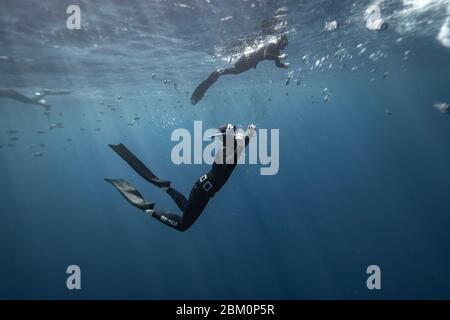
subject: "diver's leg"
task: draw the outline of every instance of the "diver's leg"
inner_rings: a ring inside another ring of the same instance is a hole
[[[217,80],[221,75],[229,74],[233,74],[234,72],[234,67],[230,67],[232,68],[220,68],[212,72],[207,79],[200,83],[194,91],[191,97],[191,101],[192,105],[194,105],[200,101],[203,97],[206,92]]]
[[[124,160],[140,175],[146,180],[151,183],[160,188],[167,190],[170,186],[170,181],[165,181],[161,180],[146,167],[135,155],[122,144],[117,145],[108,145]]]
[[[137,190],[130,184],[126,181],[122,179],[104,179],[113,185],[122,195],[130,204],[144,211],[152,211],[154,207],[154,203],[149,203],[145,201],[143,197],[138,190]]]
[[[191,227],[201,214],[209,201],[210,197],[202,188],[200,184],[196,182],[190,193],[189,200],[186,205],[181,217],[177,215],[158,211],[154,211],[152,214],[153,217],[167,225],[176,229],[180,231],[185,231]]]
[[[184,195],[177,191],[177,190],[170,187],[166,191],[175,202],[179,208],[182,212],[185,210],[187,202],[188,202]]]
[[[180,220],[181,220],[180,216],[179,216],[175,214],[167,213],[160,211],[153,211],[152,213],[152,217],[153,217],[159,221],[171,227],[180,231],[186,231],[180,229]]]
[[[198,218],[201,215],[210,199],[210,195],[202,188],[201,184],[197,181],[191,190],[188,201],[180,222],[180,228],[183,230],[187,230]]]

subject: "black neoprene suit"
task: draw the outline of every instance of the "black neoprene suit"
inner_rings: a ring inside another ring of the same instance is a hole
[[[281,52],[284,48],[284,44],[282,40],[278,40],[277,42],[268,43],[257,50],[243,55],[235,62],[233,66],[226,68],[220,68],[212,72],[207,79],[201,82],[194,91],[191,97],[191,103],[194,105],[200,101],[208,89],[218,80],[220,76],[233,74],[237,75],[257,66],[258,63],[264,60],[270,60],[275,61],[275,65],[280,68],[288,68],[288,64],[282,62],[280,58]]]
[[[180,231],[185,231],[194,223],[204,210],[211,197],[222,188],[229,178],[237,164],[237,143],[234,138],[234,150],[235,154],[233,163],[227,164],[225,160],[220,163],[214,162],[210,171],[206,175],[207,179],[202,182],[200,178],[195,182],[189,196],[189,201],[179,192],[171,187],[166,191],[177,204],[180,209],[183,213],[182,216],[155,210],[152,214],[152,216],[164,223]],[[203,186],[206,182],[208,180],[212,187],[209,191],[206,191]],[[223,125],[219,129],[220,132],[225,133],[227,125]],[[249,137],[245,136],[245,145],[247,146],[249,141]],[[226,140],[224,137],[222,148],[226,148]]]
[[[104,179],[109,182],[134,206],[144,211],[151,213],[153,217],[167,225],[181,231],[186,231],[198,218],[205,208],[211,197],[222,188],[227,181],[237,164],[238,151],[248,145],[250,137],[246,132],[244,146],[238,147],[238,142],[234,135],[229,139],[226,138],[226,131],[227,125],[224,125],[218,129],[222,134],[222,154],[224,158],[219,161],[215,160],[210,171],[197,180],[192,188],[188,199],[178,191],[170,186],[171,182],[161,180],[155,175],[133,154],[123,144],[115,145],[110,145],[112,149],[118,153],[140,175],[149,182],[160,188],[170,195],[182,212],[182,215],[175,214],[157,210],[154,209],[155,204],[146,202],[140,192],[126,181],[122,179]],[[234,152],[231,163],[227,163],[226,159],[227,141],[234,143]]]
[[[280,68],[284,68],[288,67],[278,58],[281,54],[281,49],[279,43],[270,43],[249,54],[245,54],[240,57],[235,63],[232,67],[227,68],[220,72],[222,74],[239,74],[257,66],[258,63],[264,60],[271,60],[275,61],[276,66]]]

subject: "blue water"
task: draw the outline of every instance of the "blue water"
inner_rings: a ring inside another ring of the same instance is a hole
[[[75,90],[71,96],[47,96],[52,112],[4,98],[0,99],[0,158],[2,183],[0,189],[0,299],[93,299],[97,298],[156,299],[361,299],[450,298],[450,169],[450,116],[435,109],[433,103],[450,101],[450,48],[446,47],[445,28],[450,11],[449,1],[381,1],[380,6],[389,28],[382,32],[367,29],[363,17],[370,1],[289,1],[249,0],[113,1],[100,5],[91,1],[77,1],[82,11],[82,30],[68,30],[65,25],[66,8],[75,1],[48,0],[39,2],[22,0],[0,4],[0,87],[11,88],[29,95],[42,88]],[[173,165],[170,154],[175,143],[169,139],[175,128],[193,129],[194,120],[201,120],[205,129],[229,122],[280,130],[280,170],[276,176],[260,176],[259,165],[239,165],[224,188],[212,199],[204,213],[187,233],[178,233],[131,207],[103,178],[126,178],[161,209],[179,212],[168,196],[144,181],[108,148],[108,143],[123,142],[162,178],[170,180],[175,187],[187,195],[195,179],[208,170],[208,165]],[[191,90],[217,66],[227,65],[227,60],[255,41],[262,41],[276,29],[289,32],[289,70],[276,69],[271,62],[263,62],[245,74],[221,78],[196,107],[190,105]],[[81,291],[66,289],[66,266],[76,264],[82,269]],[[366,267],[375,264],[381,267],[381,290],[366,289]],[[339,29],[329,32],[322,30],[326,21],[339,20]],[[261,30],[261,19],[272,19],[269,30]],[[295,71],[294,79],[289,86],[284,85],[289,71]],[[331,92],[329,101],[324,103],[325,92]]]

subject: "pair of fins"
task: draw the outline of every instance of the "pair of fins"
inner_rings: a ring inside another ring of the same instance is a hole
[[[170,186],[170,181],[165,181],[160,179],[145,166],[135,155],[122,144],[116,145],[108,145],[124,160],[141,176],[150,183],[160,188],[167,190]],[[145,201],[141,193],[125,180],[123,179],[104,179],[113,185],[130,204],[144,211],[149,212],[153,210],[155,205],[154,203],[150,203]]]

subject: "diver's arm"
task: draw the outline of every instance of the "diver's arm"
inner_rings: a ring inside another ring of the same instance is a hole
[[[74,92],[72,91],[74,90],[55,90],[43,89],[41,93],[41,94],[45,96],[48,95],[68,95]]]
[[[275,61],[275,65],[279,68],[287,68],[289,67],[289,63],[282,62],[282,60],[286,58],[288,56],[286,54],[282,54],[280,49],[275,43],[271,43],[266,46],[264,53],[264,59],[267,60],[273,60]]]
[[[266,46],[264,50],[264,59],[267,60],[275,60],[279,59],[281,52],[277,45],[275,43],[271,43],[267,45]]]
[[[227,123],[225,124],[224,124],[217,129],[222,133],[225,133],[227,128],[232,125]]]
[[[219,138],[223,143],[223,136],[225,136],[228,128],[232,128],[234,126],[231,124],[225,124],[221,126],[217,129],[220,132],[216,134],[215,134],[211,136],[210,135],[210,139],[215,138]]]
[[[50,106],[52,105],[47,104],[45,99],[41,99],[39,100],[34,102],[34,104],[41,105],[39,106],[44,106],[47,110],[52,107]]]
[[[245,146],[247,146],[252,138],[255,136],[256,130],[256,126],[253,124],[252,124],[248,126],[248,128],[245,133]]]
[[[280,58],[280,57],[275,60],[275,65],[279,68],[289,68],[289,63],[282,62]]]

